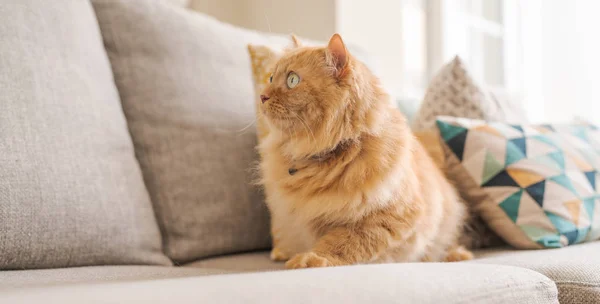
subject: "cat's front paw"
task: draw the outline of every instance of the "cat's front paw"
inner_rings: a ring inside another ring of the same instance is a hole
[[[283,250],[278,247],[274,247],[271,251],[270,255],[270,259],[274,261],[286,261],[290,259],[290,255],[285,251]]]
[[[474,258],[474,257],[473,253],[464,247],[462,246],[458,246],[449,250],[445,259],[446,262],[457,262],[461,261],[470,260]]]
[[[323,267],[334,266],[327,258],[320,256],[313,252],[307,252],[305,253],[301,253],[296,255],[288,261],[285,265],[287,269],[313,268],[316,267]]]

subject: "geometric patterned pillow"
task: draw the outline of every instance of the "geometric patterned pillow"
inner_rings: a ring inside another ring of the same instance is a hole
[[[590,125],[518,125],[461,118],[439,117],[436,124],[443,144],[450,175],[467,199],[480,214],[489,226],[508,243],[519,248],[556,248],[582,242],[600,240],[600,132],[597,127]]]

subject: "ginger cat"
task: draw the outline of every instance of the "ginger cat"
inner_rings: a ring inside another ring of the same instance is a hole
[[[468,212],[456,192],[412,134],[403,115],[391,105],[389,97],[381,88],[378,78],[348,52],[340,36],[336,34],[331,38],[327,47],[302,47],[294,37],[295,47],[285,52],[275,65],[268,86],[262,91],[259,118],[269,130],[259,144],[261,159],[260,170],[272,219],[273,248],[270,258],[287,262],[286,268],[301,268],[346,265],[361,263],[429,261],[458,261],[472,258],[472,254],[457,242]]]

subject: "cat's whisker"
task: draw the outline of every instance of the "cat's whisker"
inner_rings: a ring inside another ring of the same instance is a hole
[[[222,128],[216,128],[215,131],[226,133],[230,134],[235,133],[239,136],[246,134],[245,132],[257,122],[257,118],[254,119],[254,120],[249,123],[249,124],[238,130],[230,130]]]
[[[317,141],[312,130],[299,115],[293,112],[289,112],[295,115],[301,122],[304,126],[309,132],[312,137],[313,140],[316,144],[317,142]]]
[[[292,129],[294,134],[293,141],[294,143],[296,141],[297,133],[295,128]]]
[[[295,128],[290,128],[292,127],[288,128],[291,129],[293,133],[293,136],[291,136],[291,140],[293,144],[294,142],[295,144],[297,135]],[[285,119],[288,121],[290,126],[292,125],[292,121],[288,118]]]
[[[244,127],[241,129],[234,132],[237,133],[241,133],[238,135],[243,135],[245,131],[255,124],[257,122],[257,118],[254,119],[254,120]]]
[[[264,16],[266,20],[269,32],[270,33],[272,33],[270,22],[268,17],[266,13],[265,12]]]

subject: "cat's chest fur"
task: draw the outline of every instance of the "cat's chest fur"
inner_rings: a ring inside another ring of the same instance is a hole
[[[319,221],[326,220],[328,225],[333,225],[355,221],[371,211],[390,203],[398,193],[400,189],[396,186],[398,174],[391,174],[398,169],[390,172],[372,187],[368,187],[363,184],[349,185],[353,180],[352,172],[358,172],[357,167],[365,166],[358,160],[349,161],[348,154],[355,153],[348,148],[338,155],[323,155],[296,160],[286,156],[274,145],[262,145],[261,150],[262,159],[261,166],[262,176],[267,196],[267,203],[272,214],[273,237],[279,247],[284,247],[293,254],[310,249],[319,235],[317,231],[321,225]]]
[[[260,151],[263,156],[261,164],[262,181],[267,195],[267,203],[272,219],[272,234],[274,245],[291,255],[309,250],[314,244],[317,237],[315,232],[312,228],[311,218],[306,216],[305,201],[314,198],[302,192],[307,188],[302,186],[309,179],[316,180],[319,176],[310,175],[305,164],[300,164],[285,157],[277,150]]]

